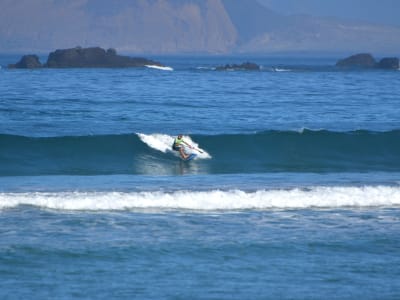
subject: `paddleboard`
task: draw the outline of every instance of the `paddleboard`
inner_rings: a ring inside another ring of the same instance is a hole
[[[197,155],[193,153],[189,155],[185,160],[185,161],[189,161],[193,159],[197,156]]]

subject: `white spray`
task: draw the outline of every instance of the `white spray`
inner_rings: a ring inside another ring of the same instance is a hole
[[[140,133],[138,133],[139,139],[150,147],[156,150],[160,151],[164,153],[171,152],[178,154],[178,152],[172,150],[172,145],[174,141],[174,137],[169,135],[163,134],[152,134],[148,135]],[[210,159],[212,156],[203,149],[199,148],[199,145],[195,142],[188,136],[183,136],[184,141],[193,146],[196,149],[191,149],[187,147],[184,149],[188,153],[193,153],[197,154],[197,157],[203,159]]]

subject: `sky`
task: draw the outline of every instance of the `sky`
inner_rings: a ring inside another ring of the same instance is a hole
[[[258,0],[259,2],[276,11],[285,14],[306,14],[316,16],[329,17],[335,17],[359,21],[365,21],[379,24],[392,25],[400,27],[400,0]]]

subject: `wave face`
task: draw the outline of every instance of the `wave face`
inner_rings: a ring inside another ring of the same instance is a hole
[[[163,142],[172,140],[171,136],[153,134],[147,135],[136,134],[56,137],[43,137],[37,138],[0,134],[0,176],[39,175],[87,175],[132,174],[153,175],[200,174],[258,173],[281,172],[339,172],[400,171],[400,130],[381,132],[360,131],[340,132],[303,130],[302,132],[288,131],[266,131],[253,134],[191,135],[195,145],[204,150],[197,160],[190,162],[182,162],[173,151],[157,146],[157,142]],[[143,137],[151,138],[152,142],[145,142]]]
[[[173,209],[196,210],[209,210],[284,209],[325,208],[386,206],[390,207],[400,205],[400,187],[378,186],[366,186],[364,187],[315,187],[304,189],[259,190],[252,192],[237,190],[184,191],[166,192],[159,191],[147,192],[67,192],[57,193],[45,192],[11,193],[0,193],[0,210],[25,205],[29,205],[42,208],[65,210],[118,210],[135,209],[168,210]]]

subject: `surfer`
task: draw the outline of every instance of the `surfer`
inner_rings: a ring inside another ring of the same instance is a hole
[[[189,144],[183,140],[183,138],[182,134],[179,134],[175,139],[173,143],[172,148],[175,151],[179,151],[180,155],[181,155],[182,159],[186,160],[189,156],[189,155],[185,153],[183,144],[187,145],[189,148],[193,149],[193,147]]]

